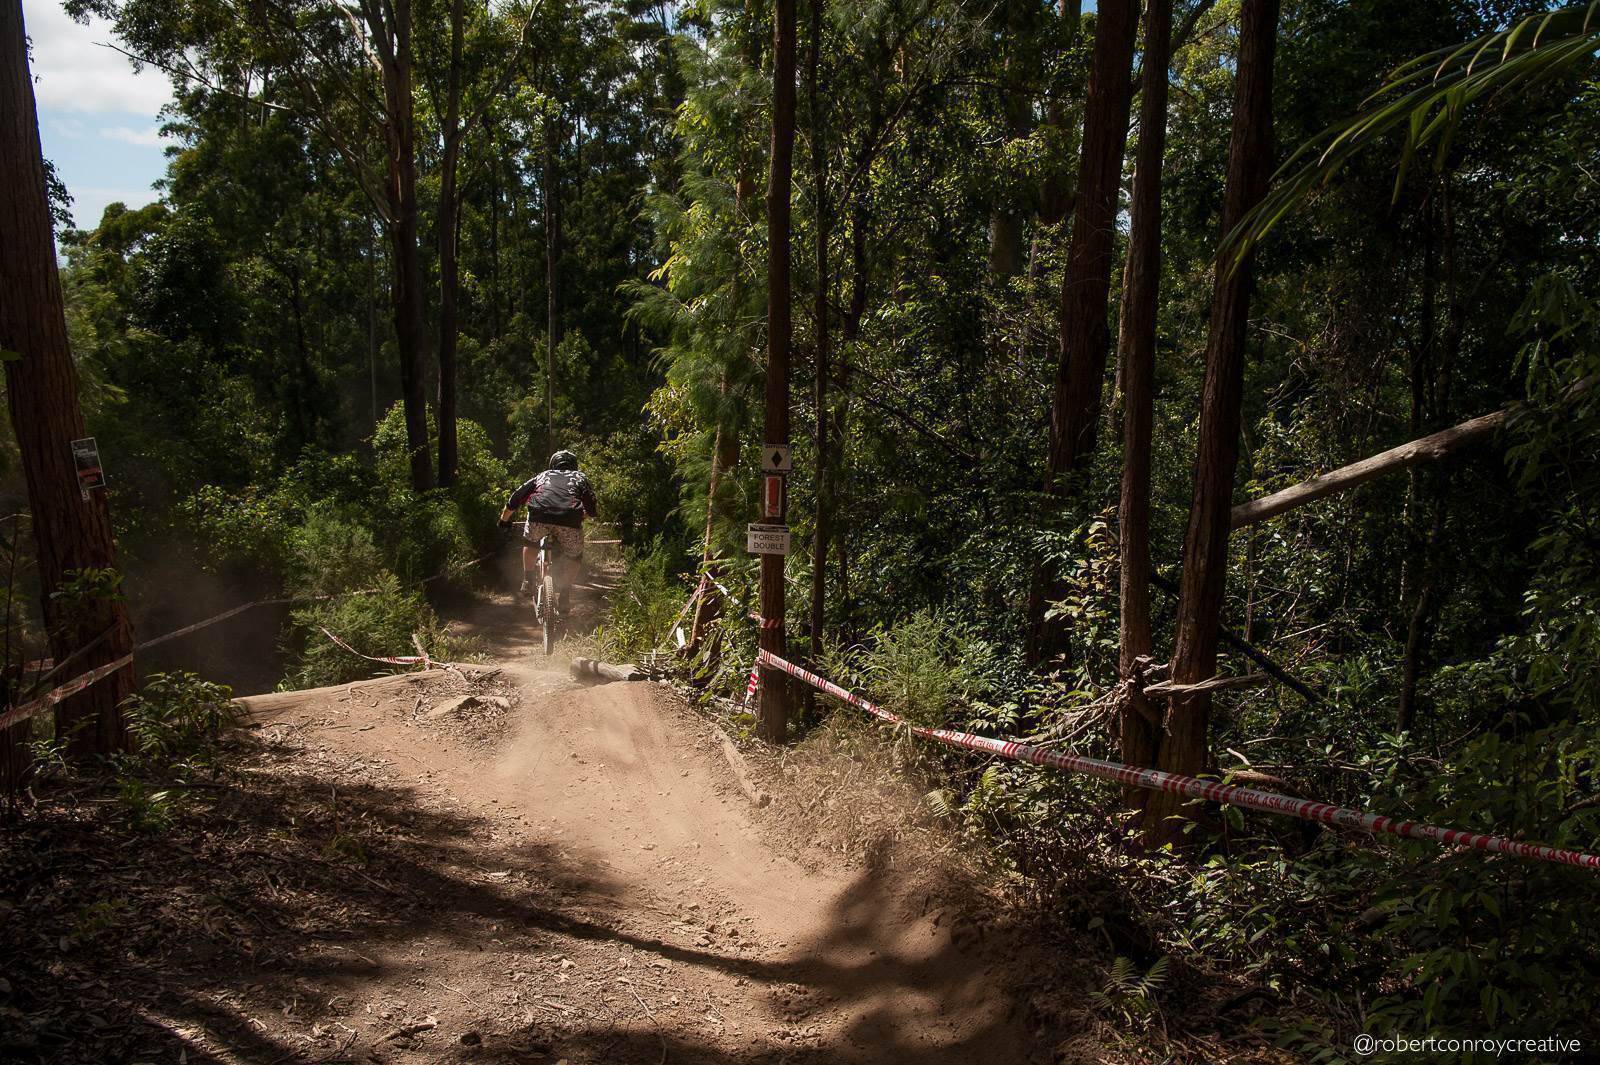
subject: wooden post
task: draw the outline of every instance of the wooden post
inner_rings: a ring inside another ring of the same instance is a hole
[[[774,0],[773,113],[767,201],[768,211],[769,261],[768,362],[765,386],[764,444],[786,446],[789,441],[789,373],[792,336],[791,245],[792,154],[795,124],[795,53],[796,17],[794,0]],[[763,554],[761,561],[761,622],[758,645],[780,656],[786,656],[784,556]],[[791,695],[786,673],[769,667],[763,669],[758,731],[769,743],[782,743],[786,737]],[[776,523],[786,523],[787,498],[783,498]]]

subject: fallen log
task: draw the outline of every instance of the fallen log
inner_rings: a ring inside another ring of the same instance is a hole
[[[581,681],[619,682],[647,680],[649,676],[636,666],[613,664],[587,658],[575,658],[570,664],[570,671],[574,678]]]
[[[1486,438],[1503,427],[1510,417],[1513,408],[1504,408],[1397,446],[1231,509],[1231,529],[1236,530],[1336,493],[1356,487],[1387,472],[1441,459],[1462,448]],[[1593,387],[1600,378],[1588,377],[1569,387],[1561,398],[1563,402],[1573,400]]]
[[[434,680],[449,677],[449,671],[441,668],[385,676],[343,684],[306,689],[236,697],[232,700],[241,710],[246,721],[258,719],[264,714],[280,712],[304,702],[313,701],[354,691],[370,692],[376,690],[424,685]]]

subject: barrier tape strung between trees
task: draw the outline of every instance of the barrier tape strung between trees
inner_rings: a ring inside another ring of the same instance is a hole
[[[90,670],[25,703],[20,704],[0,714],[0,732],[28,719],[132,664],[134,656],[130,654]],[[379,589],[369,588],[354,591],[312,596],[277,597],[251,601],[183,627],[137,643],[133,647],[134,654],[219,623],[256,607],[328,600],[345,596],[372,594]],[[419,582],[425,584],[459,574],[491,557],[495,552],[490,552],[456,567],[446,569]],[[323,629],[334,642],[363,658],[391,664],[413,664],[425,662],[427,658],[375,658],[361,654]]]
[[[766,650],[759,651],[757,662],[780,670],[887,723],[906,726],[916,736],[1013,760],[1075,772],[1142,788],[1173,793],[1378,834],[1385,834],[1600,871],[1600,856],[1372,814],[1272,793],[1042,749],[1019,743],[950,730],[917,726],[865,699]]]
[[[0,716],[0,731],[23,721],[104,679],[131,664],[134,658],[131,653],[91,670],[56,688],[36,699],[16,707]]]
[[[374,662],[398,665],[412,665],[421,664],[426,668],[453,664],[434,661],[424,653],[420,656],[373,656],[359,652],[325,627],[319,626],[320,631],[337,646],[361,658]]]

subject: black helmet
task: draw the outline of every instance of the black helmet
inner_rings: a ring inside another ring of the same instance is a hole
[[[550,468],[554,470],[569,470],[574,471],[578,469],[578,460],[576,455],[571,451],[563,449],[555,452],[550,459]]]

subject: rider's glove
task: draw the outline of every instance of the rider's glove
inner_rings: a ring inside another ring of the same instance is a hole
[[[497,524],[501,529],[508,528],[512,523],[512,511],[508,509],[503,509],[500,514],[498,519]]]

